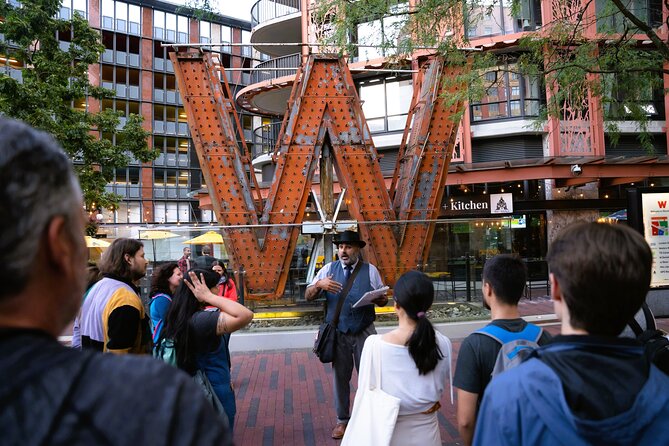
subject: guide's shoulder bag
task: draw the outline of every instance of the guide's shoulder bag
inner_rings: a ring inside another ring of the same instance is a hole
[[[350,290],[355,279],[362,265],[362,261],[360,260],[351,274],[340,294],[333,320],[330,322],[325,322],[320,325],[317,337],[314,344],[313,351],[322,363],[331,363],[334,359],[336,346],[337,328],[339,317],[345,298]]]

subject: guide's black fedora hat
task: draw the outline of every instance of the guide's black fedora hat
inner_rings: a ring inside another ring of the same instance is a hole
[[[333,242],[336,246],[343,243],[346,244],[357,245],[358,247],[363,248],[366,246],[366,242],[360,239],[360,236],[358,232],[349,230],[345,231],[334,235]]]

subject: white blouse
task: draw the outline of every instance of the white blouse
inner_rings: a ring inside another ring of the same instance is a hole
[[[406,346],[389,343],[383,340],[380,335],[376,335],[380,340],[382,371],[381,380],[382,388],[385,392],[401,399],[399,415],[416,414],[430,409],[436,401],[440,401],[447,382],[448,383],[452,401],[452,384],[451,364],[452,350],[450,340],[439,332],[435,331],[436,339],[443,357],[438,363],[435,369],[425,375],[419,375],[419,371]],[[366,342],[365,349],[368,348]]]

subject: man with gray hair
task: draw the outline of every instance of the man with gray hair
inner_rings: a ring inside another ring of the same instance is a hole
[[[231,444],[230,434],[224,419],[217,415],[195,383],[184,374],[158,361],[130,355],[121,357],[71,349],[58,344],[57,338],[78,311],[85,284],[86,252],[82,195],[70,161],[52,138],[19,122],[0,117],[0,221],[0,279],[3,285],[0,289],[0,430],[3,444],[13,445],[52,444],[208,444]]]

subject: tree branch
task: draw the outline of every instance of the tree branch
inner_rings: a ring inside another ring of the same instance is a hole
[[[623,15],[648,36],[655,46],[663,55],[665,59],[669,60],[669,48],[648,24],[642,21],[627,9],[621,0],[611,0],[614,5],[618,8]]]

